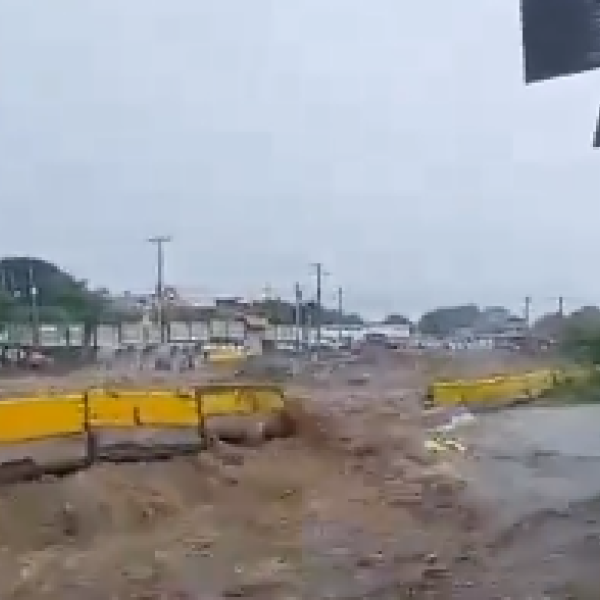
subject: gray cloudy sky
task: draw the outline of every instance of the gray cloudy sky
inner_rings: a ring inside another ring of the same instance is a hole
[[[0,254],[32,254],[52,259],[78,275],[118,289],[146,290],[153,281],[153,253],[143,239],[156,232],[173,234],[167,265],[172,282],[200,291],[258,293],[267,282],[284,294],[297,278],[310,282],[310,262],[321,258],[331,272],[330,285],[344,284],[351,305],[374,314],[394,309],[412,314],[436,304],[471,300],[515,306],[530,292],[540,309],[562,291],[572,303],[600,300],[600,279],[593,268],[600,253],[600,153],[592,151],[590,141],[600,97],[599,75],[589,74],[527,88],[522,83],[517,0],[60,0],[0,0]]]

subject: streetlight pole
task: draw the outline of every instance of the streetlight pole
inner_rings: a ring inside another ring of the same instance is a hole
[[[161,344],[166,343],[166,327],[164,309],[164,245],[172,241],[172,236],[163,236],[150,237],[147,241],[155,245],[157,253],[156,260],[156,294],[157,318],[159,326]]]

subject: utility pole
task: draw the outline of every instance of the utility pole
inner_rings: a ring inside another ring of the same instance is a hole
[[[525,297],[524,306],[524,318],[526,327],[528,330],[530,326],[531,308],[532,299],[530,295]]]
[[[155,245],[157,251],[156,276],[157,274],[156,285],[156,297],[157,319],[159,325],[161,345],[167,341],[167,336],[164,306],[164,245],[172,241],[172,236],[163,236],[150,237],[147,241]]]
[[[521,348],[521,350],[526,349],[528,352],[531,348],[532,344],[531,319],[531,309],[532,299],[529,295],[524,298],[523,318],[525,327],[524,336],[525,348]]]
[[[295,283],[295,343],[296,351],[299,355],[301,348],[301,343],[302,339],[301,335],[302,323],[302,318],[301,314],[302,306],[302,291],[299,283]]]
[[[322,311],[322,289],[323,267],[321,262],[313,263],[313,268],[315,269],[316,283],[316,306],[314,322],[316,330],[316,336],[317,354],[320,349],[321,343]]]
[[[562,296],[561,295],[558,299],[558,314],[561,319],[564,315],[564,297]]]
[[[31,316],[32,334],[33,348],[38,349],[40,341],[39,336],[39,314],[37,298],[38,291],[34,279],[33,267],[30,264],[28,271],[28,282]]]
[[[343,288],[340,286],[337,291],[337,295],[338,307],[337,305],[338,313],[338,342],[341,347],[342,341],[343,317]]]

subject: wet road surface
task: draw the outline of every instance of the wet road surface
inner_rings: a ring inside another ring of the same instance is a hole
[[[476,459],[465,464],[464,468],[472,490],[488,504],[492,515],[490,547],[496,573],[512,574],[517,592],[560,598],[569,597],[565,589],[584,588],[596,598],[600,597],[600,441],[600,406],[583,405],[579,406],[519,408],[481,416],[465,435]]]

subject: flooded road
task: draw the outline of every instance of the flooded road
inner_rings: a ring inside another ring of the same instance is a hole
[[[481,460],[473,466],[477,474],[479,492],[497,499],[510,512],[525,513],[529,511],[562,506],[566,503],[581,501],[600,495],[600,406],[586,405],[573,407],[561,407],[519,408],[499,413],[482,415],[471,433],[471,442]]]
[[[481,416],[465,436],[477,459],[464,466],[471,489],[487,503],[490,509],[492,531],[490,544],[495,563],[506,573],[512,573],[519,592],[555,594],[557,598],[569,597],[564,590],[575,586],[582,587],[599,597],[600,581],[598,566],[600,559],[600,405],[519,408]]]

